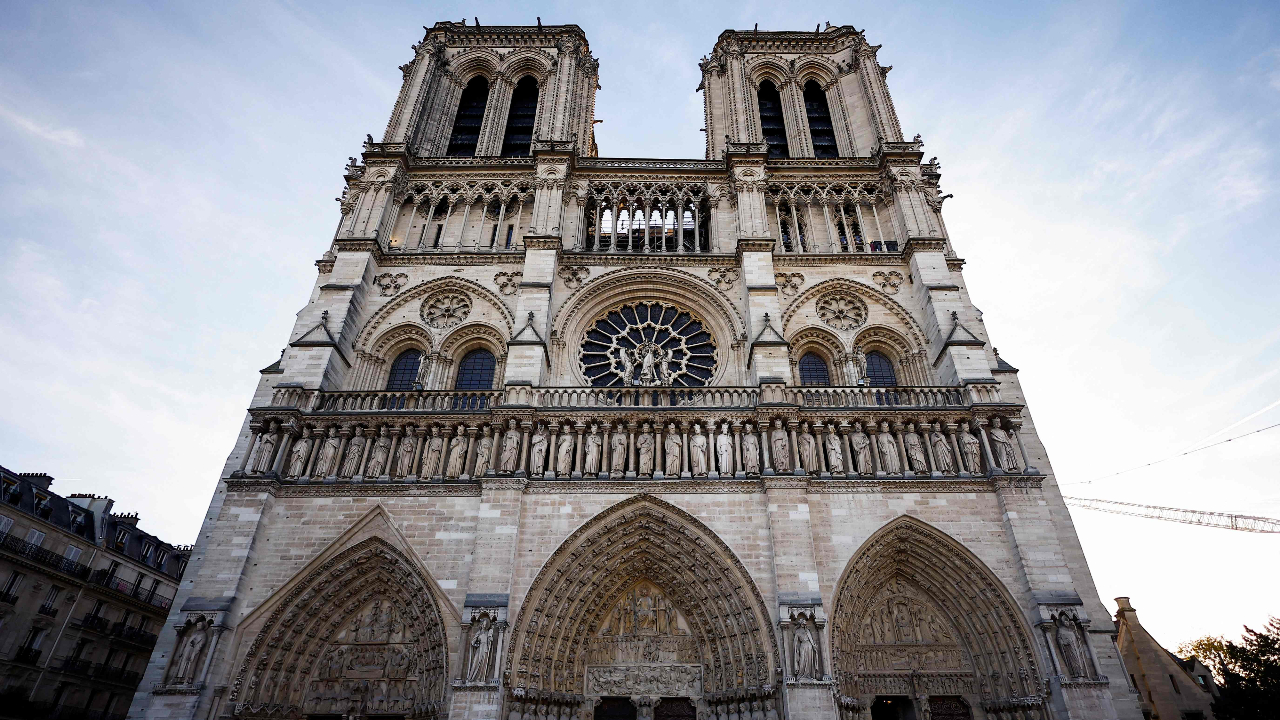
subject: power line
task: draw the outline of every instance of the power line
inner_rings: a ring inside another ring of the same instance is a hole
[[[1060,483],[1061,486],[1081,484],[1088,484],[1159,464],[1169,460],[1188,455],[1245,437],[1278,427],[1280,427],[1279,423],[1265,427],[1210,444],[1172,455],[1138,466],[1086,481],[1080,481]]]
[[[1280,533],[1280,520],[1271,518],[1236,514],[1165,507],[1109,500],[1063,496],[1068,505],[1117,514],[1247,532],[1264,533]]]

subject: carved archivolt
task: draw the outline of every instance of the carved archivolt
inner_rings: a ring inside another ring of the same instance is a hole
[[[393,714],[413,717],[442,715],[446,712],[447,642],[441,610],[429,579],[417,563],[382,538],[375,535],[327,559],[260,609],[270,614],[263,621],[251,615],[242,627],[260,627],[242,658],[228,697],[240,717],[293,717],[304,714]]]
[[[784,335],[788,332],[788,324],[801,308],[818,297],[830,292],[843,291],[883,306],[899,321],[915,348],[925,348],[925,334],[910,312],[884,292],[856,281],[843,278],[835,278],[818,283],[802,293],[788,305],[782,316],[782,331]]]
[[[508,335],[512,333],[514,325],[514,319],[509,309],[495,293],[476,282],[465,278],[445,277],[423,282],[402,292],[380,309],[366,322],[359,335],[355,344],[357,350],[367,350],[373,337],[377,335],[382,324],[395,313],[409,303],[423,298],[428,295],[453,291],[486,300],[503,319]]]
[[[1010,718],[1040,718],[1043,701],[1040,672],[1030,630],[1005,585],[975,556],[943,532],[905,515],[886,525],[866,541],[850,561],[836,589],[832,619],[832,654],[840,695],[868,700],[878,694],[898,694],[901,688],[919,688],[909,694],[961,696],[972,706],[1014,708]]]
[[[758,690],[775,684],[774,669],[780,666],[777,644],[766,607],[748,572],[726,544],[692,515],[649,495],[638,495],[607,509],[571,535],[547,561],[527,593],[514,629],[506,663],[512,689],[585,694],[588,668],[630,663],[632,658],[696,666],[683,681],[706,692],[754,688]]]

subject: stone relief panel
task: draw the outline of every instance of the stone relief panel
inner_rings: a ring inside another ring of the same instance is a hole
[[[800,289],[804,282],[804,276],[800,273],[789,273],[781,272],[775,274],[775,282],[779,290],[784,296],[793,297],[799,293]]]
[[[523,277],[523,273],[518,271],[516,272],[499,272],[495,274],[494,281],[502,295],[507,296],[514,295],[518,289]]]
[[[557,274],[564,282],[567,288],[571,290],[579,288],[586,282],[590,275],[590,270],[585,266],[567,266],[562,266],[557,270]]]
[[[883,271],[878,271],[872,274],[873,281],[880,286],[882,290],[888,294],[896,294],[899,290],[901,284],[904,278],[901,273],[894,271],[885,272]]]
[[[826,324],[840,331],[847,331],[855,329],[866,322],[868,314],[867,306],[861,299],[849,293],[837,292],[831,292],[819,298],[816,303],[816,310],[819,318]]]
[[[375,277],[375,282],[380,289],[381,296],[391,296],[397,294],[408,280],[408,275],[404,273],[383,273]]]
[[[421,306],[420,314],[424,322],[431,328],[440,330],[454,327],[460,324],[470,314],[472,306],[471,298],[466,293],[447,291],[430,296],[424,300]]]
[[[708,277],[715,285],[717,289],[723,292],[727,291],[733,287],[740,277],[740,269],[732,267],[713,267],[708,270]]]
[[[639,695],[677,697],[698,697],[702,695],[701,665],[635,665],[615,667],[588,667],[586,695],[591,696],[626,696]]]
[[[895,578],[876,595],[862,618],[854,652],[859,667],[868,671],[968,671],[970,666],[957,640],[957,634],[943,615],[920,591],[899,578]]]
[[[389,598],[376,597],[356,614],[333,639],[322,655],[309,683],[303,709],[307,713],[408,713],[416,709],[418,670],[423,663],[425,650],[419,647],[413,632],[408,630],[400,612]]]
[[[608,613],[597,636],[588,642],[589,664],[596,665],[664,662],[673,663],[697,663],[699,656],[686,619],[670,599],[654,583],[643,581],[627,591]]]

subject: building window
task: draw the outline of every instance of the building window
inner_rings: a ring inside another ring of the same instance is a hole
[[[41,546],[46,534],[34,528],[31,528],[26,535],[25,539],[27,543],[38,546]]]
[[[495,356],[487,350],[478,349],[467,353],[460,362],[457,377],[455,383],[455,389],[466,390],[491,390],[493,386],[496,364]]]
[[[167,550],[160,550],[156,557],[155,564],[158,567],[163,568],[165,561],[167,560],[168,552]]]
[[[1177,694],[1181,694],[1181,691],[1179,685],[1175,679],[1174,675],[1170,674],[1168,676],[1174,691]]]
[[[422,354],[419,350],[411,349],[401,353],[393,362],[388,379],[386,389],[390,391],[406,391],[413,390],[420,370]]]
[[[7,534],[12,527],[14,520],[8,516],[0,515],[0,534]]]
[[[816,158],[832,158],[839,157],[831,117],[825,92],[815,80],[809,80],[804,86],[803,93],[807,118]]]
[[[64,551],[64,558],[70,563],[76,563],[82,552],[82,549],[74,545],[68,545]]]
[[[801,384],[807,386],[823,386],[830,385],[830,373],[826,362],[816,353],[808,352],[798,361]]]
[[[479,136],[489,93],[489,82],[484,76],[477,76],[468,83],[462,94],[446,154],[448,156],[475,157]]]
[[[23,579],[26,576],[22,573],[17,571],[12,571],[2,590],[4,595],[15,595],[20,587]]]
[[[867,380],[871,386],[886,387],[898,385],[897,380],[891,361],[883,354],[877,351],[866,353]]]
[[[128,527],[121,527],[116,530],[115,541],[116,549],[123,549],[127,542],[129,535]]]
[[[775,85],[769,80],[764,80],[759,87],[757,95],[760,112],[761,128],[764,141],[767,146],[769,158],[789,158],[789,151],[782,111],[781,98]]]
[[[501,155],[505,157],[521,157],[530,155],[531,144],[534,128],[539,92],[536,80],[530,76],[526,76],[517,83],[512,96],[504,137]]]
[[[140,558],[144,563],[149,563],[153,555],[155,548],[155,544],[149,541],[144,543],[141,553]]]
[[[179,577],[183,576],[187,567],[188,561],[186,558],[183,558],[178,561],[177,576]]]

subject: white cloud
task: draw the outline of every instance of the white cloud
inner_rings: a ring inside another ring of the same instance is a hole
[[[80,133],[74,129],[61,129],[49,127],[24,116],[7,107],[0,105],[0,116],[19,129],[32,134],[42,139],[62,146],[76,148],[84,146],[85,142]]]

